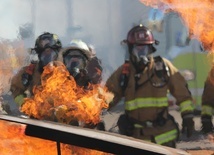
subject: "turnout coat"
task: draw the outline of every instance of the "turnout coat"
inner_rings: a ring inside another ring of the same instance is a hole
[[[185,114],[193,111],[192,98],[186,82],[184,78],[168,59],[162,58],[163,61],[167,67],[170,75],[165,85],[161,87],[154,87],[155,83],[156,84],[162,81],[154,71],[154,69],[156,64],[153,58],[152,58],[149,65],[140,73],[136,74],[135,68],[131,62],[129,64],[129,71],[127,87],[124,91],[120,85],[120,79],[123,66],[120,66],[109,78],[106,83],[106,85],[110,91],[114,93],[115,95],[114,101],[110,104],[110,108],[116,105],[123,96],[125,99],[125,112],[129,119],[134,125],[133,132],[133,137],[151,141],[159,144],[163,144],[171,141],[176,139],[179,133],[178,128],[173,118],[169,116],[168,109],[168,102],[167,93],[170,92],[176,99],[176,103],[180,106],[180,110],[181,114]],[[158,122],[160,117],[164,117],[162,118],[165,119],[165,123],[159,124]],[[136,80],[136,76],[140,77]]]

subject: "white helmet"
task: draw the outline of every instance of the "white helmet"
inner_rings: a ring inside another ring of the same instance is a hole
[[[71,42],[69,44],[70,47],[79,47],[77,48],[82,49],[86,51],[89,51],[89,49],[86,43],[79,39],[75,39],[71,40]]]
[[[63,50],[63,55],[66,55],[68,51],[73,50],[80,50],[82,53],[84,55],[88,58],[86,59],[90,59],[91,57],[91,52],[87,44],[81,40],[79,39],[74,39],[69,43],[68,47]]]

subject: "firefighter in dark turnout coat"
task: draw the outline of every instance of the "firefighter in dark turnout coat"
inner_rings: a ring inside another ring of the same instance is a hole
[[[173,147],[176,147],[176,140],[178,139],[179,131],[177,124],[172,116],[168,113],[168,106],[167,93],[168,91],[175,97],[180,108],[181,115],[183,119],[182,130],[185,134],[187,131],[187,136],[191,136],[193,130],[194,130],[192,98],[186,82],[184,78],[172,64],[171,62],[166,59],[159,56],[155,57],[151,55],[156,50],[153,44],[158,42],[154,38],[152,32],[142,24],[131,29],[128,33],[126,42],[128,46],[130,56],[130,60],[127,60],[125,64],[119,67],[109,78],[106,83],[109,91],[113,92],[115,96],[114,100],[110,105],[110,109],[117,104],[121,97],[125,96],[125,114],[121,115],[118,121],[118,126],[121,134],[123,134],[162,145]]]
[[[12,96],[13,96],[16,103],[20,106],[23,104],[24,100],[25,97],[33,95],[32,92],[33,86],[41,84],[41,75],[43,71],[43,67],[49,63],[49,62],[57,60],[60,61],[59,57],[58,59],[58,54],[62,46],[61,42],[56,34],[48,33],[50,32],[46,32],[42,34],[36,39],[35,46],[32,50],[36,50],[35,51],[38,55],[39,62],[33,62],[28,66],[23,67],[12,79],[11,84],[10,91],[12,92]],[[62,58],[61,61],[62,63]]]
[[[68,47],[64,48],[60,51],[59,56],[63,58],[63,61],[67,69],[73,77],[78,85],[84,88],[86,91],[92,89],[91,85],[100,83],[102,79],[102,69],[101,62],[96,56],[86,43],[79,39],[75,39],[70,42],[70,43]],[[84,127],[91,128],[95,128],[101,130],[105,130],[105,127],[103,122],[99,122],[98,124],[84,124]]]
[[[214,88],[214,83],[213,78],[214,68],[211,68],[211,69],[207,78],[205,82],[204,89],[202,96],[202,105],[201,118],[202,128],[202,132],[206,134],[209,133],[214,133],[214,127],[212,122],[214,111],[214,94],[213,96]]]

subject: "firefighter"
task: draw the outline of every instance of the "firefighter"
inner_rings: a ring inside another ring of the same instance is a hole
[[[79,39],[75,39],[70,42],[70,43],[68,47],[64,48],[60,51],[60,57],[62,56],[64,64],[69,72],[73,77],[78,85],[82,87],[87,91],[88,89],[92,89],[91,85],[100,83],[102,79],[102,68],[100,59],[97,58],[94,50],[90,45],[89,47],[86,43]],[[105,130],[105,126],[103,121],[102,121],[95,125],[93,124],[84,124],[83,127],[96,129],[101,130]]]
[[[179,130],[178,125],[168,111],[167,95],[168,91],[176,98],[178,106],[180,104],[180,110],[183,121],[182,126],[182,130],[189,138],[194,130],[193,111],[194,110],[192,100],[191,94],[183,77],[172,63],[166,59],[159,56],[153,57],[152,55],[156,50],[153,45],[159,43],[154,38],[152,32],[146,27],[140,24],[140,25],[133,27],[128,33],[126,42],[128,46],[129,55],[129,59],[114,72],[111,75],[106,82],[106,85],[111,92],[115,95],[114,99],[110,104],[108,111],[117,104],[123,96],[125,99],[125,113],[120,116],[117,123],[119,129],[119,133],[136,138],[149,141],[158,144],[171,147],[176,147],[176,141],[179,136]]]
[[[214,133],[214,127],[212,121],[214,109],[214,95],[213,97],[214,88],[213,73],[214,69],[213,67],[210,71],[209,75],[206,80],[205,82],[204,89],[202,95],[202,108],[201,115],[202,131],[204,134],[213,133]]]
[[[61,42],[59,38],[56,34],[48,33],[50,32],[46,32],[42,34],[36,39],[35,46],[32,50],[35,51],[38,56],[38,61],[31,61],[31,64],[22,68],[21,69],[12,79],[11,84],[10,90],[14,99],[16,103],[20,106],[22,105],[25,97],[28,97],[32,95],[32,89],[34,85],[39,85],[41,81],[41,75],[43,71],[43,67],[49,63],[50,62],[58,59],[58,54],[62,46]]]

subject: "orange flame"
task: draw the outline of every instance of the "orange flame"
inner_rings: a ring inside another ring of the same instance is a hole
[[[41,139],[28,136],[24,134],[26,126],[26,125],[16,123],[12,123],[4,121],[0,121],[0,131],[1,129],[0,136],[1,141],[0,146],[0,154],[3,155],[10,155],[14,154],[19,155],[33,155],[37,154],[44,155],[56,155],[57,151],[56,142]],[[110,155],[110,154],[98,151],[69,145],[65,144],[61,144],[60,148],[61,150],[60,151],[62,155]]]
[[[214,52],[214,47],[213,43],[214,39],[214,22],[213,18],[214,14],[213,4],[213,0],[202,0],[204,1],[198,0],[139,0],[140,2],[145,4],[146,5],[154,7],[158,6],[162,6],[165,5],[167,9],[168,8],[180,14],[184,22],[189,29],[190,37],[195,38],[201,41],[202,42],[205,49],[211,52]]]
[[[33,91],[34,97],[25,99],[25,102],[21,108],[21,111],[28,115],[38,119],[44,119],[53,120],[57,119],[57,121],[68,124],[71,122],[76,120],[87,124],[90,123],[97,124],[100,120],[100,114],[103,108],[109,107],[105,100],[106,100],[104,93],[107,89],[102,87],[98,85],[90,85],[91,89],[85,90],[84,88],[80,87],[76,84],[74,79],[69,73],[63,63],[59,62],[55,62],[51,63],[45,67],[41,79],[41,85],[34,87]]]
[[[214,68],[213,70],[214,64],[214,59],[213,55],[214,51],[214,43],[213,45],[214,39],[214,23],[213,16],[214,18],[213,0],[202,0],[204,1],[198,0],[139,0],[140,2],[153,7],[162,6],[164,5],[165,7],[170,9],[178,13],[181,17],[184,23],[189,29],[189,37],[197,39],[202,42],[203,46],[204,49],[209,52],[208,57],[212,68],[209,74],[208,73],[209,78],[214,85]]]
[[[41,154],[55,155],[57,151],[56,147],[56,143],[51,141],[38,139],[39,138],[35,138],[24,135],[24,133],[26,126],[21,124],[13,123],[9,123],[5,121],[0,121],[0,127],[1,131],[0,136],[1,141],[0,146],[0,154],[3,155],[9,155],[13,154],[20,155],[26,154],[27,155]],[[70,151],[64,147],[62,146],[63,147],[62,152],[62,154],[68,154]]]
[[[65,123],[69,124],[71,121],[76,120],[85,123],[90,123],[97,124],[100,120],[100,114],[102,109],[108,107],[107,101],[110,98],[112,98],[111,93],[107,93],[107,89],[102,87],[98,85],[89,86],[90,89],[86,90],[83,88],[76,85],[75,80],[70,75],[63,63],[57,61],[47,65],[44,69],[43,73],[41,77],[41,85],[33,87],[33,91],[34,95],[32,98],[26,98],[25,102],[21,108],[21,111],[28,115],[38,119],[47,119],[52,121],[57,120],[58,122]],[[5,130],[1,130],[0,139],[1,137],[1,142],[0,146],[1,154],[8,155],[12,153],[18,155],[24,154],[28,155],[35,154],[34,150],[38,154],[56,154],[56,143],[51,141],[44,140],[30,137],[24,135],[25,126],[17,124],[10,124],[6,122],[2,122],[0,125]],[[111,154],[99,151],[63,144],[61,144],[61,154],[68,155],[68,154],[75,155],[109,155]],[[14,149],[18,151],[14,153]]]

